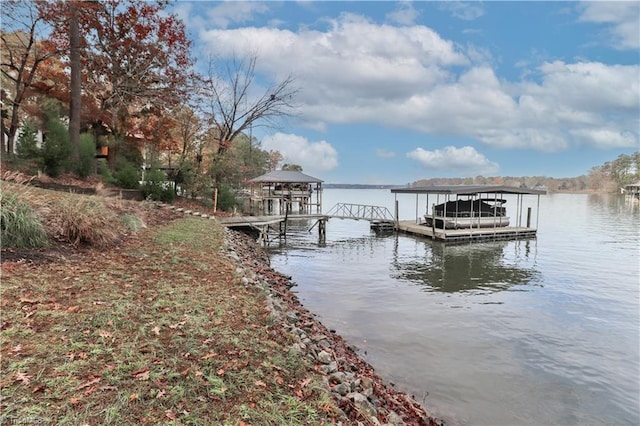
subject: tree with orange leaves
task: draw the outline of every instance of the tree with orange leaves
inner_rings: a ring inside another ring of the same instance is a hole
[[[88,119],[95,130],[105,128],[111,138],[109,156],[113,163],[117,149],[123,144],[145,139],[136,134],[136,124],[149,114],[150,109],[167,110],[184,96],[189,82],[191,65],[190,46],[183,23],[174,15],[165,12],[165,1],[143,2],[132,0],[101,0],[96,2],[74,2],[75,8],[69,7],[65,2],[49,3],[43,7],[43,13],[54,26],[53,40],[58,46],[69,48],[68,26],[72,12],[76,13],[82,37],[80,42],[83,52],[83,93],[91,95],[91,103],[82,109],[93,112]]]

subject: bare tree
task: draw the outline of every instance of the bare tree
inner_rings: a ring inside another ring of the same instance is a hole
[[[278,83],[273,84],[256,94],[251,91],[255,89],[256,77],[256,68],[257,56],[244,60],[239,60],[235,58],[220,67],[216,67],[216,61],[210,60],[208,77],[204,83],[203,96],[208,102],[208,109],[207,114],[216,128],[217,158],[221,157],[239,135],[253,126],[268,125],[273,125],[277,119],[292,115],[294,98],[298,91],[293,84],[293,78],[290,76]]]
[[[34,83],[38,68],[41,64],[58,53],[44,42],[38,41],[43,39],[40,33],[43,21],[37,9],[37,2],[6,1],[3,5],[3,29],[0,33],[0,72],[3,89],[2,103],[6,103],[8,126],[2,118],[2,150],[10,155],[13,154],[16,136],[20,125],[21,107],[23,103],[29,96],[29,91]]]

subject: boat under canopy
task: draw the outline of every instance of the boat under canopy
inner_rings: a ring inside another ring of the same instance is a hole
[[[390,190],[396,195],[396,220],[398,229],[411,233],[428,236],[434,239],[446,241],[454,240],[458,241],[467,240],[517,238],[523,235],[535,236],[537,227],[539,208],[539,196],[546,194],[546,190],[500,185],[437,185],[433,186],[396,188]],[[399,220],[397,194],[415,194],[416,218],[414,223]],[[538,200],[535,217],[535,225],[532,226],[532,207],[524,208],[524,195],[536,195]],[[505,206],[508,197],[513,197],[514,211],[513,220],[508,216]],[[419,214],[420,196],[426,194],[426,207],[423,214]],[[526,223],[522,222],[525,213]]]
[[[502,206],[507,201],[503,199],[475,199],[448,201],[433,207],[433,213],[430,215],[425,215],[425,224],[428,226],[434,226],[441,229],[460,229],[473,228],[505,227],[509,225],[509,217],[506,216],[506,208]]]

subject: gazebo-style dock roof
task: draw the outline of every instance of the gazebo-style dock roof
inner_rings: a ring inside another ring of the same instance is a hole
[[[322,207],[322,180],[305,174],[299,171],[278,170],[269,172],[250,180],[251,188],[251,211],[260,214],[273,214],[277,212],[284,214],[288,212],[296,212],[300,214],[312,214],[315,206],[315,213],[321,213]]]

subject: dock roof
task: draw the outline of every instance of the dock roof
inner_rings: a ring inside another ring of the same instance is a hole
[[[412,187],[391,189],[391,193],[425,194],[447,194],[470,195],[485,193],[518,194],[524,194],[543,195],[548,192],[545,190],[524,188],[502,185],[433,185],[435,186]]]
[[[322,183],[323,181],[314,177],[310,176],[298,171],[276,170],[267,173],[250,180],[251,183]]]

